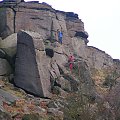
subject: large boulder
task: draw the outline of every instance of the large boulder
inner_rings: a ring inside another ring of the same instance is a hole
[[[50,87],[50,76],[48,70],[48,63],[49,63],[46,55],[44,49],[43,39],[41,38],[40,34],[35,33],[33,32],[29,32],[21,31],[19,32],[18,33],[17,51],[15,67],[15,81],[14,81],[16,85],[17,86],[21,88],[22,88],[28,92],[41,97],[50,97],[50,91],[49,93]]]
[[[6,59],[4,59],[0,58],[0,76],[9,75],[11,72],[12,74],[12,70],[10,65]]]
[[[5,59],[6,59],[8,63],[6,64],[10,63],[9,64],[7,67],[9,68],[10,65],[14,70],[15,58],[16,53],[17,39],[17,33],[13,33],[15,34],[12,34],[4,39],[2,40],[1,38],[0,43],[0,58]]]
[[[17,33],[13,33],[15,34],[12,34],[6,38],[2,40],[0,40],[0,48],[2,48],[8,55],[12,57],[16,54],[17,40]]]

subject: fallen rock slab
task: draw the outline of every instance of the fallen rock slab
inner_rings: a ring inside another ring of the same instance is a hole
[[[15,82],[16,86],[17,86],[25,90],[29,93],[33,94],[40,97],[45,97],[49,98],[51,94],[50,93],[50,74],[48,70],[48,60],[45,53],[45,49],[44,47],[43,40],[40,35],[40,34],[34,32],[20,31],[19,33],[18,31],[17,50],[16,58],[15,69]]]

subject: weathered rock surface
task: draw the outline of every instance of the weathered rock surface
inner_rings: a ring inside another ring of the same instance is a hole
[[[68,51],[77,53],[77,54],[85,59],[87,59],[87,63],[88,63],[90,67],[95,66],[95,68],[99,68],[100,69],[104,67],[104,68],[108,66],[112,66],[113,62],[111,57],[104,52],[94,48],[95,47],[89,47],[85,44],[89,41],[87,39],[88,35],[84,29],[84,23],[78,17],[78,15],[72,12],[66,12],[60,11],[53,9],[50,5],[37,3],[27,2],[29,3],[22,2],[13,8],[5,8],[5,6],[1,4],[1,17],[5,19],[6,20],[6,24],[2,19],[0,22],[1,30],[0,28],[1,37],[5,35],[1,35],[7,30],[5,29],[9,28],[9,33],[17,32],[21,29],[29,31],[34,31],[40,33],[43,38],[44,39],[53,40],[57,40],[57,36],[56,33],[57,29],[62,29],[63,33],[63,44],[67,46],[64,46],[64,49]]]
[[[1,59],[0,57],[0,76],[10,75],[8,74],[12,73],[12,69],[10,65],[6,59]]]
[[[6,101],[9,102],[13,102],[18,99],[20,99],[14,95],[13,95],[8,92],[4,90],[0,89],[0,96],[2,96],[1,100],[2,98]]]
[[[15,67],[15,84],[19,87],[20,87],[29,92],[34,94],[35,95],[43,97],[50,97],[50,76],[48,70],[47,58],[45,54],[43,42],[43,40],[39,34],[32,32],[28,32],[20,31],[18,34],[17,51]]]
[[[12,8],[5,8],[4,9],[5,5],[1,6],[3,9],[1,7],[1,17],[5,19],[7,22],[1,20],[0,23],[1,27],[2,26],[0,30],[1,35],[0,36],[5,37],[8,35],[9,35],[14,32],[18,32],[21,29],[29,31],[34,31],[40,33],[44,39],[57,39],[56,33],[57,31],[57,29],[62,29],[63,33],[64,31],[63,39],[64,39],[63,43],[68,44],[70,40],[69,38],[75,36],[76,32],[82,32],[85,34],[86,34],[84,31],[84,25],[82,21],[77,17],[76,18],[76,14],[72,13],[68,13],[60,11],[57,11],[50,6],[45,4],[32,3],[28,3],[20,2],[16,7]],[[7,14],[4,14],[5,13]],[[23,18],[25,19],[22,19]]]
[[[18,32],[21,29],[29,31],[33,31],[39,33],[44,42],[49,41],[51,44],[53,52],[54,50],[53,61],[55,60],[57,65],[58,65],[67,72],[64,67],[66,63],[70,52],[82,58],[87,64],[89,68],[90,71],[92,69],[97,70],[101,70],[105,71],[107,74],[115,70],[115,63],[111,57],[103,51],[100,50],[94,47],[88,46],[87,45],[88,40],[87,39],[89,35],[88,34],[84,29],[84,24],[81,19],[79,19],[78,15],[72,12],[66,12],[60,11],[53,9],[50,5],[42,3],[34,2],[21,2],[15,6],[11,7],[7,3],[5,6],[5,4],[1,2],[0,7],[0,17],[4,19],[0,19],[0,37],[5,38],[5,37],[8,37],[7,38],[2,41],[1,44],[8,54],[12,56],[15,52],[16,42],[15,44],[16,36],[13,40],[14,34],[9,37],[6,36],[11,35],[9,34]],[[43,41],[41,45],[41,43],[35,48],[36,58],[39,58],[42,59],[47,56],[44,56],[44,45]],[[51,75],[52,73],[55,79],[56,75],[58,78],[61,74],[59,72],[58,68],[54,67],[50,68],[50,64],[51,58],[49,58],[48,59],[49,55],[46,60],[48,64],[50,71]],[[57,33],[57,29],[61,29],[63,33],[63,46],[58,43]],[[93,74],[96,72],[89,71],[91,72],[89,73]],[[106,70],[109,69],[109,72],[106,72]],[[37,46],[38,42],[34,44]],[[54,74],[53,70],[57,72]],[[40,66],[39,69],[43,69]],[[9,42],[9,40],[11,41],[13,42]],[[38,60],[39,62],[39,59],[35,59]],[[38,48],[39,45],[39,50]]]
[[[2,40],[0,40],[0,49],[1,47],[3,51],[4,50],[8,55],[12,57],[16,54],[17,40],[17,33],[13,33],[15,34],[12,34],[6,38]]]
[[[38,3],[38,1],[34,1],[30,2],[24,2],[8,4],[9,3],[0,2],[0,19],[0,28],[0,75],[3,76],[11,74],[11,66],[13,69],[14,59],[16,54],[15,73],[13,72],[14,76],[15,75],[14,82],[16,86],[21,88],[30,93],[37,96],[51,98],[51,94],[61,96],[60,100],[61,99],[72,94],[75,95],[80,93],[81,97],[80,98],[85,100],[81,100],[85,103],[83,107],[87,107],[92,104],[86,105],[87,100],[91,101],[96,111],[98,103],[102,104],[104,100],[104,94],[110,93],[108,97],[109,100],[106,99],[110,107],[115,106],[114,109],[117,109],[119,105],[119,97],[115,97],[119,95],[120,79],[120,61],[112,58],[106,53],[94,47],[87,45],[88,41],[88,34],[84,28],[84,24],[81,19],[79,19],[78,15],[72,12],[66,12],[53,9],[51,6],[45,3]],[[48,110],[49,113],[56,118],[63,117],[63,113],[51,106]],[[69,69],[68,59],[70,52],[75,56],[75,60],[72,73],[71,73]],[[57,29],[61,30],[63,33],[63,44],[61,45],[58,40]],[[43,111],[46,115],[46,105],[45,108],[34,107],[39,111]],[[53,102],[55,106],[59,106],[61,104]],[[110,109],[105,107],[106,114]],[[105,117],[100,115],[98,119],[102,119]],[[81,117],[78,113],[77,116]],[[17,53],[15,52],[17,47]],[[119,108],[117,112],[119,113]],[[33,96],[30,98],[34,98]]]
[[[88,64],[89,62],[90,66],[94,66],[94,68],[98,69],[102,69],[110,67],[112,68],[114,64],[112,57],[104,52],[105,51],[102,51],[94,47],[88,47],[87,50],[86,54],[87,52],[87,56]],[[91,60],[92,58],[92,62]]]

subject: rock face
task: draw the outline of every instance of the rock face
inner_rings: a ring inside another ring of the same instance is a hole
[[[17,33],[13,33],[15,34],[12,34],[3,40],[0,40],[0,47],[3,51],[4,49],[4,53],[5,51],[9,56],[14,57],[15,53],[16,55],[17,41]]]
[[[112,57],[104,52],[105,51],[102,51],[96,48],[91,46],[90,48],[90,45],[87,49],[87,58],[90,65],[90,66],[94,66],[94,68],[98,69],[102,69],[111,67],[112,68],[114,64]],[[92,62],[91,60],[92,58]]]
[[[16,33],[9,36],[5,39],[3,41],[1,38],[0,43],[0,76],[8,75],[12,73],[15,65],[14,64],[14,59],[16,52],[17,38],[17,34]]]
[[[120,99],[118,96],[120,92],[120,60],[115,59],[111,58],[111,56],[95,47],[87,45],[89,36],[84,28],[84,24],[77,14],[72,12],[67,12],[56,10],[46,3],[39,3],[38,1],[22,2],[25,0],[5,0],[0,3],[0,24],[0,90],[1,92],[0,97],[2,98],[0,101],[0,109],[4,111],[3,106],[3,101],[10,102],[14,102],[14,100],[18,99],[17,95],[21,97],[17,92],[18,87],[26,91],[27,93],[23,92],[28,99],[31,104],[21,108],[26,111],[21,113],[28,114],[28,107],[30,107],[30,112],[34,107],[35,112],[46,115],[51,116],[51,118],[49,119],[62,120],[65,115],[65,119],[87,119],[91,118],[96,119],[109,119],[111,120],[120,119],[119,113],[120,111],[119,103]],[[69,66],[70,64],[68,58],[72,53],[75,58],[72,71],[71,72]],[[58,36],[58,29],[62,31],[63,35],[62,44],[59,43]],[[14,97],[10,92],[6,92],[10,86],[10,90],[14,90],[16,96]],[[15,105],[11,104],[11,106],[7,104],[7,110],[11,109]],[[20,103],[22,102],[21,100],[17,102],[23,106],[28,103],[23,100],[24,104]],[[35,96],[44,97],[42,102],[42,98],[34,97]],[[12,113],[13,117],[17,115],[16,113]],[[81,118],[86,116],[88,113],[88,118]],[[8,80],[13,83],[12,87]],[[67,112],[63,113],[63,108]],[[16,110],[19,114],[20,109]],[[1,119],[3,119],[4,115],[3,113]],[[53,98],[51,99],[45,99],[46,98]],[[56,97],[57,94],[60,97]],[[33,116],[31,119],[35,117]],[[40,119],[44,117],[40,117]]]
[[[11,67],[6,59],[1,59],[0,57],[0,76],[10,75],[8,74],[12,73],[12,71]]]
[[[16,4],[7,4],[3,2],[0,3],[0,18],[4,18],[0,20],[0,38],[3,38],[0,41],[0,46],[1,50],[0,54],[1,64],[3,62],[9,66],[11,65],[11,58],[14,58],[16,54],[16,49],[17,47],[17,52],[15,68],[15,83],[18,87],[22,88],[28,92],[41,97],[50,97],[50,89],[58,93],[66,95],[68,91],[71,92],[75,92],[79,90],[80,82],[82,82],[82,89],[85,94],[88,95],[90,90],[92,95],[93,93],[96,97],[96,92],[101,91],[98,89],[109,89],[107,88],[103,88],[103,82],[107,79],[109,75],[113,75],[113,73],[117,74],[117,78],[120,74],[120,70],[119,65],[120,61],[115,60],[110,56],[103,51],[91,46],[87,46],[88,40],[88,34],[84,28],[84,24],[81,19],[79,19],[78,15],[72,12],[66,12],[53,9],[51,6],[45,3],[38,3],[37,1],[33,2],[21,2]],[[72,75],[70,72],[68,62],[68,57],[71,52],[78,61],[74,65],[74,70]],[[58,36],[57,31],[59,28],[63,33],[63,44],[61,45],[58,40]],[[6,73],[10,74],[10,72],[7,72],[1,68],[1,75],[6,74]],[[76,75],[76,71],[80,72],[80,76]],[[78,63],[80,63],[80,68],[78,68]],[[15,37],[18,32],[18,38]],[[16,40],[18,41],[16,44]],[[97,89],[96,91],[95,86]]]
[[[50,97],[50,76],[48,70],[48,64],[44,49],[43,40],[39,34],[32,32],[27,32],[21,31],[18,33],[17,50],[15,70],[15,82],[16,86],[20,87],[29,92],[34,94],[35,95],[43,97]]]
[[[3,8],[5,7],[4,3],[3,6],[1,3],[1,17],[5,19],[6,21],[1,20],[0,23],[1,28],[0,29],[1,37],[6,37],[6,36],[11,34],[12,33],[17,32],[21,29],[29,31],[32,31],[40,33],[44,39],[57,39],[56,36],[57,29],[61,29],[62,28],[63,33],[64,31],[64,36],[63,36],[65,40],[64,39],[63,43],[69,43],[69,36],[72,37],[77,33],[75,32],[83,32],[85,35],[84,30],[84,25],[82,21],[75,16],[78,14],[71,13],[73,14],[55,10],[50,6],[45,4],[31,3],[26,3],[22,2],[15,6],[13,7],[15,8]]]

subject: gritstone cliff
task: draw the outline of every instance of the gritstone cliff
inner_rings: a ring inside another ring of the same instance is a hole
[[[4,1],[0,3],[0,59],[0,75],[1,79],[8,78],[17,87],[21,88],[30,94],[44,98],[52,98],[53,94],[58,94],[61,96],[65,96],[71,93],[75,93],[81,91],[84,96],[87,96],[93,100],[100,101],[105,94],[115,86],[119,86],[120,66],[119,60],[116,60],[106,53],[92,46],[88,46],[87,43],[89,42],[88,37],[89,37],[88,33],[84,30],[84,24],[77,14],[70,12],[66,12],[53,9],[51,6],[45,3],[39,3],[36,1],[32,2],[14,1]],[[68,57],[71,52],[75,56],[75,60],[72,75],[70,72],[68,62]],[[63,44],[61,45],[58,40],[57,35],[57,29],[62,30],[63,34]],[[118,88],[115,88],[114,91]],[[13,76],[11,79],[11,75]],[[110,93],[113,94],[113,92]]]

